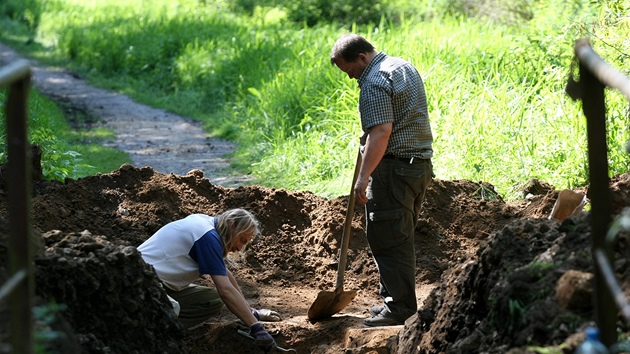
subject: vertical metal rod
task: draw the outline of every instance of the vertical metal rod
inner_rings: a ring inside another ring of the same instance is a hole
[[[25,268],[27,273],[26,279],[19,284],[11,294],[9,298],[11,311],[11,335],[12,353],[33,353],[33,338],[32,301],[34,289],[32,262],[30,216],[30,189],[32,177],[30,159],[31,150],[27,140],[27,109],[28,91],[30,83],[30,74],[12,83],[9,88],[6,109],[8,158],[7,185],[9,208],[9,253],[10,273],[13,274]]]
[[[612,208],[612,198],[609,186],[610,181],[608,173],[607,145],[604,86],[588,69],[584,64],[580,61],[580,82],[582,86],[582,91],[583,110],[587,119],[588,153],[590,186],[589,191],[591,202],[593,261],[595,269],[595,320],[601,332],[601,340],[605,345],[610,346],[616,342],[616,332],[615,327],[617,315],[614,299],[605,281],[598,263],[595,258],[595,250],[601,249],[610,263],[612,252],[605,240],[612,218],[611,214]]]

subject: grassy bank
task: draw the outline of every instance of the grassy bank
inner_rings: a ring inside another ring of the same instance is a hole
[[[42,2],[43,10],[34,44],[22,45],[29,39],[18,30],[3,31],[0,38],[42,59],[62,63],[86,75],[97,84],[128,94],[137,100],[203,121],[209,133],[238,141],[235,168],[258,176],[260,184],[279,188],[309,190],[328,197],[347,194],[360,132],[357,115],[358,87],[340,71],[329,64],[328,56],[333,42],[348,30],[365,35],[378,49],[415,63],[425,81],[435,142],[434,165],[438,179],[465,179],[490,182],[507,198],[517,197],[519,186],[536,177],[563,189],[587,184],[586,128],[580,105],[563,94],[576,38],[591,36],[595,50],[621,70],[629,70],[623,43],[629,31],[623,8],[611,8],[612,1],[600,6],[587,1],[554,1],[530,5],[531,18],[502,24],[496,21],[447,16],[435,16],[345,28],[339,25],[320,25],[308,28],[288,22],[278,9],[259,9],[253,16],[235,15],[227,9],[194,1],[147,0],[143,1],[104,0],[97,3],[75,0]],[[609,156],[612,174],[628,171],[628,159],[622,148],[627,140],[627,102],[616,93],[608,93]]]

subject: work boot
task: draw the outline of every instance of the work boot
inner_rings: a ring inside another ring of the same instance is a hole
[[[375,316],[368,318],[364,320],[364,325],[369,326],[388,326],[403,325],[406,320],[401,320],[395,317],[387,311],[383,311]]]

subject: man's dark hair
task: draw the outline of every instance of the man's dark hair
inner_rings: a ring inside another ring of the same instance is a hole
[[[337,40],[333,46],[330,58],[332,64],[336,63],[337,59],[341,57],[345,62],[352,62],[356,60],[360,53],[366,54],[375,50],[374,46],[363,37],[355,34],[345,34]]]

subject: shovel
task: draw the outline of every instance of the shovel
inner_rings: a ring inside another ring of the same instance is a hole
[[[565,219],[570,216],[575,215],[580,213],[587,202],[586,197],[583,193],[575,192],[571,190],[566,189],[559,192],[558,197],[554,205],[550,215],[547,219],[555,219],[561,221]]]
[[[356,290],[344,291],[343,286],[344,273],[346,266],[347,252],[349,241],[355,201],[354,188],[358,175],[361,163],[361,154],[359,151],[357,158],[350,194],[345,220],[341,244],[340,257],[338,265],[338,271],[335,291],[321,291],[314,302],[309,309],[307,316],[309,320],[317,320],[329,317],[345,308],[355,297],[357,293]]]

